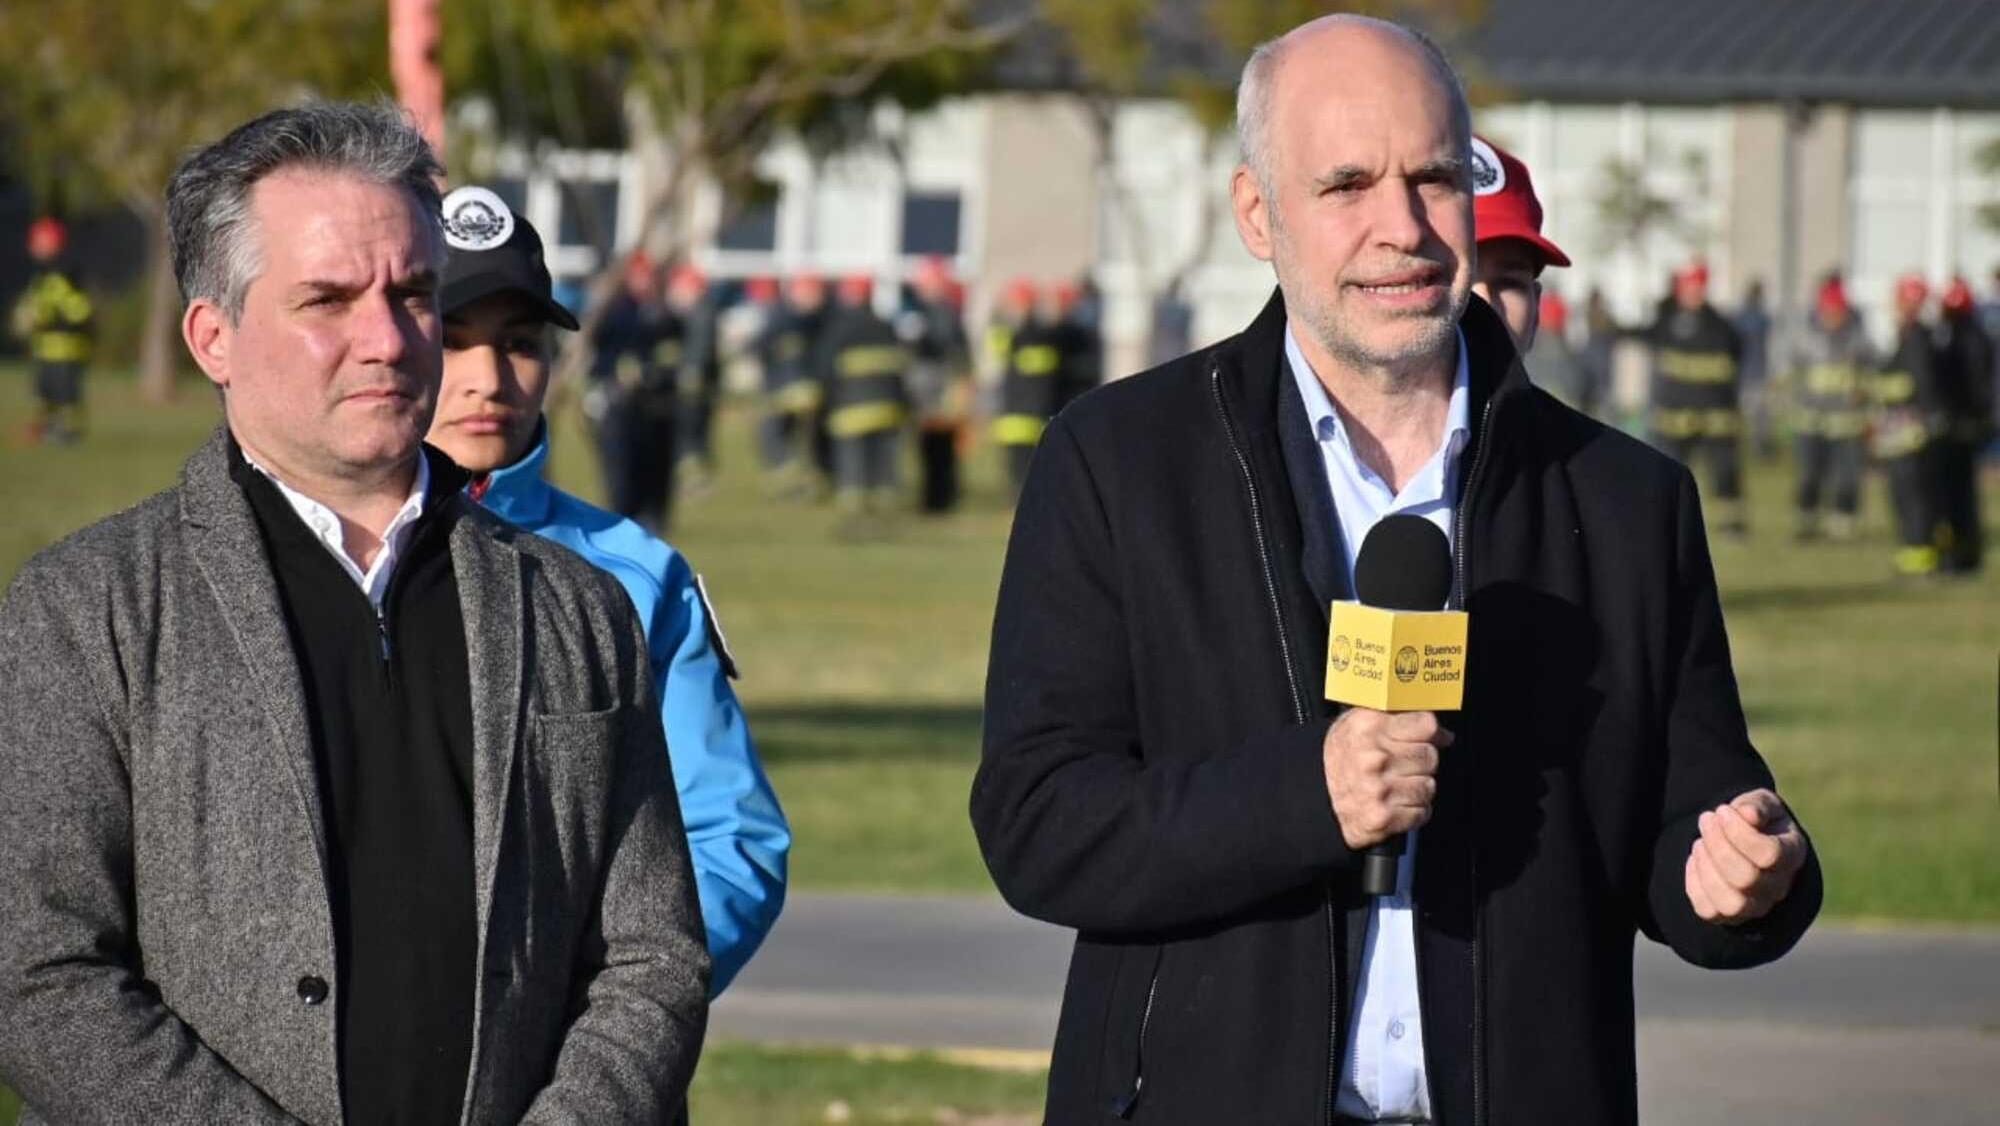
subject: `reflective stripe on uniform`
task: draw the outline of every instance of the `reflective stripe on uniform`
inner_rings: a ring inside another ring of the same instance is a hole
[[[1696,352],[1673,349],[1661,349],[1658,360],[1660,373],[1666,379],[1678,382],[1697,384],[1720,384],[1729,382],[1735,377],[1737,368],[1735,359],[1728,352]]]
[[[1916,382],[1914,376],[1906,372],[1896,371],[1879,373],[1872,382],[1870,390],[1876,402],[1886,405],[1898,405],[1910,402],[1916,395]]]
[[[88,335],[78,332],[55,330],[42,330],[34,333],[31,342],[31,356],[37,361],[55,363],[80,363],[88,360],[91,342]]]
[[[1655,409],[1652,418],[1652,429],[1664,437],[1679,439],[1699,437],[1726,438],[1740,435],[1742,428],[1742,416],[1738,410],[1725,409]]]
[[[1800,432],[1818,435],[1833,439],[1850,439],[1860,436],[1866,428],[1866,414],[1858,410],[1821,410],[1803,409],[1798,412],[1796,427]]]
[[[823,387],[815,380],[801,380],[787,385],[773,395],[772,400],[775,407],[779,412],[796,414],[812,412],[819,408],[824,398]]]
[[[842,350],[836,354],[834,362],[836,374],[842,378],[865,378],[899,374],[909,366],[908,351],[902,345],[876,344],[854,346]]]
[[[1061,353],[1054,345],[1036,344],[1023,347],[1014,353],[1013,362],[1014,369],[1019,375],[1027,377],[1041,377],[1054,374],[1061,365]]]
[[[1001,416],[995,420],[992,430],[993,439],[999,444],[1014,446],[1032,446],[1038,443],[1047,426],[1047,420],[1034,415],[1010,414]]]
[[[850,438],[897,428],[906,420],[906,409],[898,402],[879,401],[836,408],[828,416],[827,424],[829,433],[836,438]]]

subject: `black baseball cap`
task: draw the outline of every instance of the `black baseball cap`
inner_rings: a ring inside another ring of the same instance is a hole
[[[495,192],[480,186],[459,187],[445,196],[441,206],[445,238],[450,248],[439,293],[440,311],[444,315],[497,293],[512,291],[524,295],[552,324],[573,331],[580,327],[573,313],[553,299],[551,277],[544,261],[542,241],[527,218],[514,214]]]

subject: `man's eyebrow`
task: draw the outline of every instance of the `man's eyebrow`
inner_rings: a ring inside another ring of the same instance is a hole
[[[1439,157],[1423,162],[1411,171],[1410,177],[1416,179],[1439,180],[1457,180],[1466,173],[1467,163],[1456,157]]]
[[[1369,182],[1373,177],[1370,171],[1358,165],[1340,165],[1313,178],[1315,185],[1324,188],[1350,186]]]

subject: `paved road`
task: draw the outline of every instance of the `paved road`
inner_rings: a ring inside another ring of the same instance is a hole
[[[1702,1126],[1731,1121],[1839,1126],[1992,1124],[2000,1121],[2000,934],[1855,930],[1817,927],[1789,957],[1772,966],[1739,973],[1700,972],[1643,940],[1637,962],[1642,1109],[1648,1126]],[[1022,918],[991,899],[793,895],[766,947],[714,1010],[713,1031],[720,1037],[787,1042],[837,1042],[1046,1051],[1051,1041],[1070,941],[1068,932]]]

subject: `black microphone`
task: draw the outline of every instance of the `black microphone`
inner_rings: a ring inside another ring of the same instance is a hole
[[[1446,606],[1452,586],[1452,559],[1446,535],[1430,520],[1404,512],[1383,517],[1368,532],[1357,555],[1354,571],[1355,595],[1360,604],[1380,610],[1434,614]],[[1401,834],[1372,846],[1364,856],[1361,881],[1364,892],[1372,896],[1393,895],[1396,889],[1399,862],[1407,847],[1407,834]],[[1400,680],[1414,680],[1421,657],[1413,647],[1397,647],[1393,675]],[[1462,644],[1456,655],[1462,664]],[[1380,710],[1406,710],[1391,706]],[[1405,654],[1409,655],[1406,678]]]

